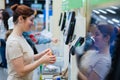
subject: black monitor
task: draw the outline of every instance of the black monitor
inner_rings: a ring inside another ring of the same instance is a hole
[[[61,25],[62,17],[63,17],[63,13],[61,13],[60,16],[59,23],[59,27]]]
[[[71,13],[71,18],[68,28],[67,32],[68,30],[66,39],[65,43],[66,45],[70,42],[72,41],[73,37],[73,35],[75,27],[76,20],[75,17],[75,12],[73,10]]]
[[[65,28],[66,18],[66,12],[64,12],[63,21],[62,22],[61,31]]]

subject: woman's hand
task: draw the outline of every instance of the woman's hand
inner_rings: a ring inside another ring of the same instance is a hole
[[[48,49],[44,51],[45,53],[40,59],[42,63],[47,64],[51,64],[55,63],[56,59],[56,56],[52,54],[52,53],[51,49]]]
[[[49,52],[50,53],[51,52],[52,54],[52,50],[49,48],[47,49],[46,49],[43,51],[39,53],[34,55],[34,59],[35,61],[39,59],[43,56]]]

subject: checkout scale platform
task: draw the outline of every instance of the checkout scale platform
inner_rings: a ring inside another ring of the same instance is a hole
[[[66,79],[61,79],[61,77],[59,76],[52,77],[55,75],[60,74],[61,71],[62,73],[62,69],[64,64],[63,56],[60,56],[59,49],[55,47],[50,46],[50,44],[38,44],[40,45],[36,45],[36,47],[39,53],[40,52],[44,50],[49,47],[50,48],[54,51],[53,52],[56,56],[56,62],[53,64],[49,64],[47,65],[43,64],[39,66],[39,67],[34,70],[33,79],[34,80],[64,80]],[[57,79],[58,78],[60,79]]]

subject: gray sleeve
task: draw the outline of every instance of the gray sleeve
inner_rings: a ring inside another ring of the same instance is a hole
[[[110,61],[104,59],[100,59],[95,65],[93,69],[98,75],[98,77],[99,75],[101,79],[104,79],[105,77],[108,73],[110,69],[111,65]]]

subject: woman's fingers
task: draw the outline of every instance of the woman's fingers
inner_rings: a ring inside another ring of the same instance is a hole
[[[50,48],[49,48],[44,51],[46,53],[50,51]]]
[[[51,57],[50,55],[50,63],[55,63],[56,59],[56,56],[52,55]]]

